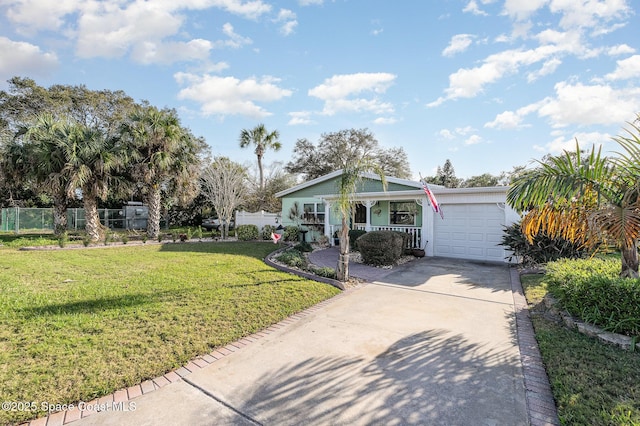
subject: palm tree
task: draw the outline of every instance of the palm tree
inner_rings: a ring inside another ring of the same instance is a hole
[[[92,128],[78,124],[68,129],[69,148],[68,165],[70,180],[67,190],[76,193],[77,189],[81,190],[85,215],[85,229],[90,240],[97,241],[103,238],[105,227],[100,223],[97,205],[99,200],[104,201],[108,195],[110,186],[121,182],[117,173],[123,164],[122,153],[118,152],[118,147],[113,139],[107,139],[101,130]]]
[[[25,159],[24,166],[28,167],[23,170],[24,174],[33,180],[36,186],[52,199],[54,206],[54,233],[58,236],[67,231],[67,209],[72,199],[69,195],[68,187],[70,179],[67,167],[68,140],[65,129],[70,124],[64,121],[55,119],[51,114],[44,113],[36,116],[32,125],[20,133],[24,133],[24,143],[22,147]]]
[[[107,140],[102,131],[66,120],[57,120],[47,113],[37,116],[35,123],[25,134],[27,142],[26,149],[32,160],[32,174],[36,181],[41,183],[43,190],[52,197],[54,204],[54,229],[58,236],[67,229],[66,210],[71,201],[81,194],[85,211],[86,231],[90,240],[96,241],[102,238],[104,230],[100,222],[97,207],[98,199],[103,200],[107,197],[110,184],[119,181],[114,173],[121,162],[113,141]]]
[[[574,242],[582,242],[592,248],[604,242],[611,242],[620,250],[622,262],[620,277],[638,277],[638,248],[637,241],[640,236],[640,182],[636,179],[640,172],[640,127],[630,122],[631,130],[627,130],[627,135],[614,138],[626,152],[615,159],[603,157],[600,150],[593,147],[588,155],[583,155],[576,143],[576,152],[566,152],[562,155],[549,157],[545,162],[539,162],[539,166],[515,179],[507,194],[507,201],[516,211],[527,212],[522,222],[523,232],[530,239],[541,231]]]
[[[281,147],[281,143],[278,141],[279,133],[277,130],[270,133],[266,130],[264,124],[260,124],[250,130],[242,129],[240,136],[240,147],[244,148],[252,144],[255,145],[255,153],[257,158],[259,173],[259,183],[260,193],[262,194],[264,187],[264,175],[262,161],[264,155],[267,149],[272,149],[277,152]]]
[[[150,238],[155,238],[159,235],[162,201],[162,192],[175,188],[185,189],[195,187],[198,181],[197,177],[198,151],[201,147],[190,133],[180,125],[180,121],[174,110],[165,109],[159,110],[152,106],[143,106],[137,108],[122,128],[122,134],[128,143],[127,149],[129,157],[128,161],[131,173],[142,195],[144,204],[148,206],[149,210],[147,233]]]
[[[346,167],[342,171],[338,185],[338,196],[337,205],[341,216],[340,245],[340,253],[336,270],[336,276],[339,281],[346,282],[349,278],[349,220],[352,215],[354,203],[353,202],[353,197],[365,177],[367,173],[373,172],[378,175],[381,180],[384,189],[386,192],[386,178],[381,167],[370,158],[366,157],[361,160]]]

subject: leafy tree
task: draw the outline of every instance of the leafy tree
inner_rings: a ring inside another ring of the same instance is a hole
[[[440,166],[437,167],[436,175],[431,177],[426,177],[425,180],[429,183],[431,183],[443,186],[447,188],[456,188],[461,184],[461,179],[456,177],[454,168],[450,160],[448,158],[442,167]]]
[[[90,129],[103,133],[105,138],[110,139],[116,134],[121,122],[134,107],[134,100],[121,91],[92,91],[83,86],[54,85],[48,88],[41,87],[32,79],[15,77],[9,80],[9,88],[5,91],[0,91],[0,130],[4,135],[3,151],[12,150],[11,158],[16,159],[17,151],[22,151],[20,155],[25,155],[22,139],[26,130],[33,124],[34,117],[47,114],[57,121],[76,123]],[[2,167],[2,174],[12,178],[0,179],[0,191],[7,193],[9,200],[20,199],[21,205],[50,205],[51,201],[26,175],[19,175],[16,166]],[[6,159],[5,166],[10,161]]]
[[[296,184],[296,177],[286,172],[281,168],[279,163],[275,163],[269,167],[269,172],[265,179],[264,188],[261,192],[256,182],[248,181],[249,187],[248,196],[243,206],[246,210],[254,212],[262,209],[269,212],[280,212],[282,208],[282,200],[276,197],[275,194],[286,189],[290,188]]]
[[[504,181],[505,177],[504,173],[498,176],[493,175],[489,173],[485,173],[477,176],[473,176],[467,179],[461,181],[460,187],[481,187],[498,186]]]
[[[242,166],[225,157],[216,157],[211,164],[204,168],[201,175],[202,191],[214,207],[223,225],[222,238],[226,238],[228,234],[228,227],[236,208],[244,202],[247,196],[247,176],[246,169]]]
[[[277,152],[281,147],[281,144],[278,140],[279,136],[279,132],[277,131],[268,132],[263,124],[259,124],[251,130],[243,129],[240,135],[240,147],[244,148],[250,145],[254,145],[259,171],[259,187],[261,191],[264,189],[264,174],[262,161],[265,153],[268,149],[272,149]]]
[[[638,277],[638,252],[637,241],[640,236],[640,186],[637,177],[640,173],[640,126],[630,123],[624,135],[613,138],[625,151],[615,160],[603,156],[594,146],[587,155],[581,153],[576,142],[576,151],[550,157],[546,162],[539,162],[538,167],[527,172],[514,181],[507,194],[507,202],[518,211],[527,212],[522,222],[523,232],[530,238],[542,231],[553,237],[561,237],[569,241],[576,241],[581,237],[593,248],[604,241],[613,243],[620,249],[622,262],[620,277]]]
[[[294,158],[284,166],[286,171],[293,174],[301,174],[305,180],[310,180],[340,169],[344,169],[365,159],[376,162],[386,175],[407,179],[411,179],[411,173],[408,158],[402,147],[397,148],[383,149],[370,131],[366,129],[349,129],[331,133],[322,134],[317,146],[306,139],[299,139],[296,143],[294,149]]]
[[[349,278],[349,250],[350,246],[349,235],[349,218],[351,218],[354,206],[353,197],[362,181],[364,173],[375,172],[380,178],[386,191],[386,178],[384,172],[377,163],[370,158],[365,157],[356,162],[344,166],[342,174],[339,179],[337,204],[341,217],[340,244],[340,252],[336,272],[337,279],[345,283]]]
[[[179,118],[174,110],[164,109],[160,110],[152,106],[139,106],[122,127],[122,142],[128,153],[128,161],[129,173],[136,185],[136,190],[142,195],[143,201],[149,208],[147,232],[149,238],[156,238],[159,233],[163,195],[165,200],[170,196],[179,195],[181,200],[185,202],[197,194],[198,184],[198,177],[199,154],[204,150],[203,141],[196,138],[186,129],[181,126]]]

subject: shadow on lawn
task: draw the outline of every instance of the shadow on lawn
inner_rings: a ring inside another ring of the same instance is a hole
[[[143,293],[129,294],[119,296],[105,297],[92,299],[49,304],[42,306],[28,307],[21,310],[27,317],[36,317],[46,315],[63,315],[86,314],[94,313],[107,310],[133,307],[162,301],[166,296],[177,297],[180,293],[178,290],[158,293],[148,294]]]
[[[290,364],[284,368],[264,374],[258,379],[241,410],[264,424],[470,424],[475,422],[487,424],[527,424],[523,393],[514,384],[514,371],[519,369],[518,360],[510,353],[488,349],[444,330],[428,330],[402,338],[367,363],[361,358],[338,357],[334,358],[318,356]]]

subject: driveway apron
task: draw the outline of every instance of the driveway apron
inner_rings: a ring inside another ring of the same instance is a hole
[[[381,275],[379,279],[342,294],[320,308],[176,382],[136,399],[136,411],[99,413],[77,421],[78,425],[204,425],[239,424],[289,425],[399,425],[403,424],[454,425],[526,425],[528,421],[522,370],[516,334],[514,308],[509,271],[506,266],[437,258],[422,258]]]

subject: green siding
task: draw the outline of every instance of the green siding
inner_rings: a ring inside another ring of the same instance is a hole
[[[340,176],[323,182],[321,182],[315,185],[298,190],[287,195],[286,197],[292,197],[299,198],[312,197],[316,195],[328,195],[335,194],[338,192]],[[379,180],[373,179],[364,179],[361,183],[357,190],[358,193],[377,192],[384,192],[382,184]],[[388,183],[387,188],[387,192],[412,190],[416,190],[416,187],[394,183]]]

